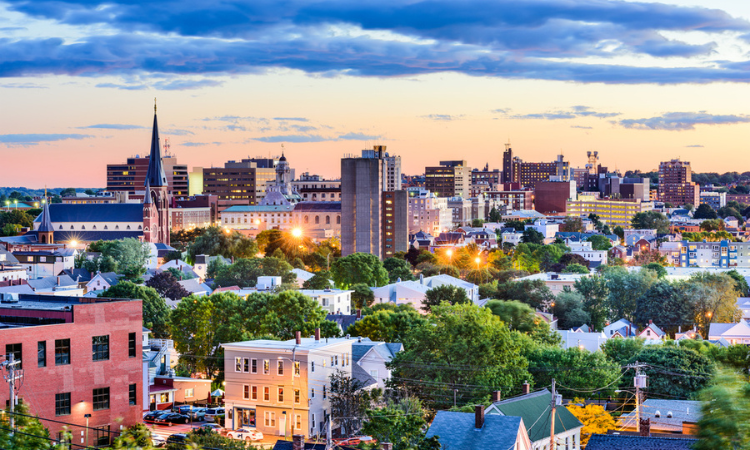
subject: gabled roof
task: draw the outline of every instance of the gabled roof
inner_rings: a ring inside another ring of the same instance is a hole
[[[204,284],[200,283],[197,278],[190,279],[178,281],[178,283],[190,293],[197,293],[204,292],[209,295],[212,291]]]
[[[59,275],[66,275],[70,277],[78,282],[87,282],[91,280],[91,274],[88,270],[77,268],[79,269],[66,269],[61,271]]]
[[[641,419],[650,418],[652,431],[657,430],[662,430],[682,432],[682,426],[683,422],[688,422],[695,423],[702,417],[700,401],[678,400],[648,399],[642,404],[641,415]],[[623,426],[635,428],[636,413],[632,411],[621,418]],[[668,417],[670,412],[673,417]]]
[[[355,341],[352,345],[352,357],[355,362],[359,362],[363,357],[371,351],[376,353],[387,362],[391,361],[395,357],[398,352],[403,350],[403,345],[400,343],[388,343],[380,341],[372,341],[368,338],[364,338],[360,341]]]
[[[373,385],[377,385],[377,380],[369,374],[358,364],[352,364],[352,378],[353,378],[361,382],[364,388],[369,387]]]
[[[43,278],[35,279],[31,279],[27,281],[28,285],[32,287],[35,291],[42,290],[51,289],[57,287],[77,286],[77,282],[67,275],[63,275],[61,276],[52,276]],[[59,283],[57,282],[59,277]]]
[[[652,323],[649,323],[639,335],[643,335],[647,332],[645,331],[650,328],[658,337],[662,337],[667,334],[663,331],[656,325]]]
[[[738,323],[726,324],[716,324],[712,323],[709,330],[709,336],[724,336],[728,337],[737,336],[745,336],[750,337],[750,326],[746,321],[742,320]],[[723,332],[716,332],[721,329]]]
[[[449,411],[438,411],[436,416],[427,432],[426,437],[437,436],[443,448],[453,450],[465,450],[514,449],[519,438],[519,433],[523,433],[522,427],[523,423],[521,417],[509,417],[498,415],[486,415],[483,427],[479,429],[475,429],[475,414]]]
[[[111,286],[112,286],[116,285],[119,281],[119,279],[121,276],[113,272],[106,272],[104,273],[99,273],[95,275],[92,279],[92,280],[99,276]]]
[[[347,328],[352,325],[356,322],[357,318],[356,314],[329,314],[326,316],[326,320],[331,321],[337,324],[341,329],[345,335]]]
[[[630,436],[620,435],[607,435],[593,434],[588,442],[585,450],[691,450],[694,444],[698,443],[697,439]]]
[[[551,426],[550,420],[551,416],[549,408],[551,401],[551,392],[544,388],[543,390],[493,403],[486,410],[488,416],[495,415],[494,408],[505,416],[516,416],[521,417],[526,425],[529,438],[533,443],[545,438],[549,439]],[[557,406],[555,417],[555,433],[561,433],[574,428],[582,427],[582,423],[563,406]]]

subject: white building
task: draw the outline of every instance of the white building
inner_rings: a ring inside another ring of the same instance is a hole
[[[74,269],[74,257],[78,254],[77,250],[70,248],[62,248],[51,251],[21,251],[13,252],[13,256],[17,259],[18,263],[24,267],[30,279],[55,276],[64,270]]]
[[[24,280],[28,280],[28,274],[26,270],[19,262],[13,254],[0,247],[0,286],[19,284]]]
[[[353,358],[356,363],[366,374],[369,378],[366,380],[361,380],[367,386],[369,381],[374,381],[380,389],[385,389],[385,383],[391,378],[391,372],[387,365],[396,355],[398,352],[403,351],[403,345],[400,343],[389,343],[377,341],[372,341],[368,338],[359,338],[353,343],[352,352]]]
[[[31,279],[27,281],[28,285],[32,288],[35,294],[43,295],[62,296],[83,296],[84,292],[83,288],[79,287],[78,283],[69,276],[67,275],[62,275],[60,276],[52,276],[43,278]]]
[[[115,285],[119,282],[119,277],[116,273],[112,272],[106,272],[104,273],[97,273],[86,285],[86,289],[87,293],[94,292],[100,292],[106,290]]]
[[[433,288],[444,285],[451,285],[463,288],[466,292],[468,298],[475,303],[479,302],[478,286],[460,279],[443,274],[425,278],[420,275],[419,281],[403,281],[389,284],[381,287],[373,288],[374,298],[375,303],[384,303],[411,304],[417,311],[421,311],[426,297],[426,292]]]
[[[501,235],[502,242],[503,244],[507,243],[516,246],[520,243],[523,233],[519,232],[503,232]]]
[[[316,338],[299,338],[286,341],[258,340],[221,344],[225,351],[225,384],[226,429],[236,429],[242,427],[256,429],[265,435],[278,436],[289,436],[295,434],[314,436],[322,434],[326,428],[326,421],[330,415],[330,375],[340,370],[345,376],[352,376],[352,345],[355,340],[346,338],[320,338],[318,334]]]
[[[559,232],[559,224],[550,222],[546,219],[540,219],[531,224],[525,225],[525,229],[533,229],[538,232],[544,236],[545,240],[554,240],[557,232]]]
[[[351,290],[326,289],[322,290],[307,290],[303,289],[298,292],[317,301],[323,309],[327,310],[331,314],[351,314],[352,309],[351,302]]]
[[[600,349],[603,344],[607,341],[607,336],[602,332],[584,332],[580,330],[559,330],[557,331],[561,336],[562,340],[561,345],[563,349],[578,348],[582,350],[586,350],[590,352],[594,352]]]
[[[607,264],[607,251],[601,250],[593,250],[591,241],[583,241],[581,242],[571,242],[569,245],[571,252],[570,253],[578,255],[590,262],[592,268]]]
[[[441,232],[449,231],[453,226],[452,210],[448,208],[448,202],[446,198],[439,197],[427,190],[409,191],[408,208],[408,231],[410,235],[422,231],[426,232],[433,235],[437,235]]]

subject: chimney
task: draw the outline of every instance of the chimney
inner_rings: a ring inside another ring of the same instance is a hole
[[[316,327],[314,337],[315,335],[315,340],[316,342],[320,341],[320,328],[317,328]]]
[[[484,406],[482,405],[475,405],[475,428],[480,430],[483,426],[485,417],[484,418],[485,414]]]
[[[392,450],[392,443],[388,442],[383,442],[381,445],[381,450]]]
[[[530,384],[527,382],[529,381],[525,381],[522,386],[523,395],[524,394],[529,394],[530,392]]]
[[[59,287],[60,283],[60,276],[58,276],[56,278],[57,284]]]
[[[424,278],[423,274],[420,273],[419,279],[419,283],[423,285],[424,283]]]
[[[493,391],[491,395],[491,400],[493,403],[498,402],[501,400],[501,391],[499,390],[495,391]]]
[[[653,324],[653,322],[650,318],[649,321],[649,325]]]
[[[362,311],[361,309],[357,309],[356,312],[356,320],[361,319],[362,315]]]
[[[301,344],[301,331],[297,331],[295,332],[296,344],[299,345]]]
[[[640,434],[638,434],[642,437],[649,437],[650,435],[650,418],[645,418],[647,419],[640,419]]]
[[[296,434],[293,437],[292,450],[303,450],[304,448],[304,435]]]

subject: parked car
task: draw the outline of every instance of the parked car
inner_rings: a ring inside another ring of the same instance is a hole
[[[254,429],[246,428],[238,428],[240,429],[232,430],[227,432],[227,436],[233,439],[249,441],[255,441],[262,440],[264,436],[261,432]]]
[[[192,420],[196,421],[200,421],[204,420],[206,411],[206,408],[200,407],[199,408],[195,408],[190,411],[186,413]]]
[[[152,446],[157,447],[162,447],[166,445],[166,441],[163,437],[156,435],[152,434],[151,437]]]
[[[181,445],[182,447],[186,447],[187,439],[187,435],[183,433],[179,433],[177,434],[173,434],[168,437],[166,441],[167,444]]]
[[[171,414],[167,411],[155,411],[145,415],[143,419],[145,423],[146,422],[153,423],[157,421],[160,417],[169,414]]]
[[[335,443],[340,446],[356,446],[363,442],[369,444],[375,444],[378,442],[370,436],[363,435],[361,436],[355,436],[348,438],[339,440],[335,440]]]
[[[225,428],[215,423],[206,423],[201,426],[201,428],[210,430],[211,431],[220,434],[225,434]]]
[[[189,423],[190,419],[187,415],[175,413],[169,413],[164,415],[157,417],[154,422],[158,424],[167,424],[171,425],[177,423],[182,423],[184,424]]]
[[[205,411],[205,413],[204,417],[207,422],[213,422],[215,417],[218,416],[222,416],[226,413],[224,408],[210,408]]]
[[[173,412],[183,414],[187,414],[192,410],[195,408],[191,405],[179,405],[181,406],[177,406],[173,407]]]

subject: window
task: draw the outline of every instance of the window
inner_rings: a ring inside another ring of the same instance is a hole
[[[314,372],[315,370],[315,363],[313,360],[311,363],[311,372]]]
[[[294,365],[294,375],[296,376],[300,376],[300,362],[296,362],[295,360]]]
[[[335,358],[335,365],[338,365],[339,363],[338,359],[338,355],[336,355]]]
[[[277,375],[282,376],[284,373],[284,361],[280,360],[278,360],[277,363]]]
[[[136,357],[137,353],[136,348],[136,333],[129,333],[128,342],[128,356],[131,358]]]
[[[190,398],[194,397],[194,388],[188,388],[190,389],[185,389],[185,398]]]
[[[96,336],[92,337],[92,345],[93,361],[109,360],[109,335],[103,336]]]
[[[242,372],[242,358],[238,357],[236,357],[235,360],[235,372]]]
[[[249,371],[249,358],[244,358],[243,361],[243,372],[248,373]]]
[[[264,387],[264,401],[270,401],[270,387]]]
[[[313,388],[311,388],[311,398],[314,398],[315,396],[315,389]]]
[[[278,387],[278,391],[277,398],[278,402],[283,402],[284,400],[284,388],[282,387]]]
[[[295,389],[294,392],[294,402],[295,404],[299,404],[300,402],[300,391],[299,389]]]
[[[256,359],[252,359],[251,362],[251,373],[257,373],[257,361]]]
[[[300,414],[296,414],[295,423],[296,421],[295,428],[297,430],[301,429],[301,416]]]
[[[71,415],[71,393],[61,393],[55,395],[55,415],[58,416]]]
[[[265,419],[265,425],[268,427],[272,427],[276,426],[276,413],[274,412],[266,412],[264,413]]]
[[[312,414],[311,417],[311,427],[314,431],[315,425],[315,414]]]
[[[270,372],[270,360],[267,360],[267,359],[263,361],[263,373],[264,375],[268,375]]]
[[[250,397],[250,386],[248,385],[243,385],[243,399],[249,399]]]
[[[334,366],[334,356],[331,356],[331,366]]]
[[[129,404],[132,405],[136,405],[137,403],[137,385],[135,384],[130,384],[129,387]],[[187,396],[187,389],[186,391],[186,398]],[[191,395],[192,397],[192,392]]]
[[[258,393],[257,386],[251,386],[251,400],[257,400],[258,398]]]
[[[370,370],[370,376],[377,379],[378,375],[378,370]]]
[[[70,365],[70,339],[61,339],[59,340],[55,340],[55,365]]]
[[[38,367],[46,367],[46,341],[39,341],[38,344]]]
[[[7,359],[10,360],[10,356],[13,355],[15,361],[22,361],[22,343],[16,343],[14,344],[6,344],[6,349],[5,354]],[[22,363],[20,363],[16,366],[18,369],[22,369]]]
[[[93,410],[95,411],[109,409],[110,405],[110,391],[109,387],[105,388],[99,388],[93,390]]]
[[[323,396],[324,400],[326,398],[327,390],[325,384],[323,387]]]

